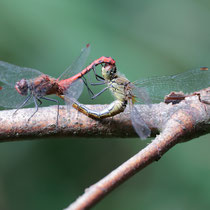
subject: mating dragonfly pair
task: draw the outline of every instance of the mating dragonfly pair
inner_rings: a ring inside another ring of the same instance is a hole
[[[118,74],[115,61],[110,57],[105,57],[103,56],[93,62],[82,70],[86,60],[90,52],[90,47],[88,44],[82,51],[80,55],[76,60],[60,77],[56,79],[34,69],[20,67],[1,61],[0,62],[0,82],[4,84],[0,86],[0,106],[14,108],[16,108],[16,111],[24,106],[34,103],[36,109],[29,119],[30,120],[38,110],[38,103],[41,104],[43,99],[55,102],[58,106],[57,119],[56,123],[58,123],[59,111],[59,104],[57,100],[46,97],[47,95],[55,94],[66,101],[67,104],[72,106],[81,112],[92,118],[101,119],[113,116],[125,110],[127,104],[129,104],[131,115],[132,124],[141,139],[145,139],[150,136],[151,130],[143,120],[140,113],[134,105],[135,102],[140,101],[144,103],[158,102],[163,101],[164,97],[172,91],[181,91],[186,93],[190,93],[204,88],[209,87],[210,79],[210,72],[198,69],[192,70],[178,75],[170,76],[154,77],[137,81],[138,82],[132,83],[127,79],[125,77]],[[108,89],[112,92],[115,99],[107,108],[100,112],[93,111],[80,104],[77,100],[82,92],[83,88],[83,84],[85,84],[92,99],[98,96]],[[100,82],[92,85],[100,85],[105,84],[108,86],[95,95],[89,87],[87,81],[84,76],[92,70],[94,72],[96,79]],[[95,68],[95,67],[102,63],[102,76],[98,75]]]

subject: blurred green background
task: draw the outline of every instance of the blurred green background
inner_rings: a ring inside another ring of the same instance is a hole
[[[58,77],[64,70],[79,54],[81,48],[90,43],[92,48],[88,63],[101,56],[111,56],[117,61],[118,69],[132,81],[145,77],[156,75],[174,74],[201,66],[210,66],[210,2],[206,0],[185,0],[171,1],[163,0],[139,1],[111,0],[103,1],[89,0],[85,1],[77,0],[18,0],[0,0],[0,59],[17,65],[35,68],[47,74]],[[76,199],[86,188],[103,177],[148,144],[150,140],[144,141],[137,139],[104,139],[59,138],[5,143],[0,144],[0,210],[44,210],[48,209],[52,210],[63,209]],[[111,209],[172,209],[210,209],[210,201],[209,197],[210,185],[209,179],[210,173],[209,135],[203,137],[190,142],[178,145],[161,158],[158,162],[154,163],[122,185],[93,208],[102,210]],[[108,103],[113,99],[108,93],[93,103]],[[89,96],[85,92],[80,100],[86,104]]]

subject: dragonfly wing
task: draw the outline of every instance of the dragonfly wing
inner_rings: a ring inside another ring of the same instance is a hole
[[[174,91],[178,92],[181,91],[186,94],[191,93],[210,86],[210,70],[205,70],[195,69],[180,74],[171,76],[167,76],[153,77],[140,80],[136,82],[135,81],[135,85],[139,87],[144,89],[146,91],[153,103],[157,103],[165,100],[163,98],[171,92]]]
[[[89,55],[90,51],[90,46],[89,44],[84,48],[83,48],[78,58],[64,71],[58,79],[61,80],[70,78],[70,77],[75,75],[76,74],[80,72],[85,64],[86,60]]]
[[[132,105],[131,112],[131,116],[132,124],[136,132],[142,140],[143,140],[149,137],[151,133],[151,130],[150,129],[146,124],[142,118],[140,113],[134,105]]]
[[[146,104],[151,104],[151,100],[150,99],[149,94],[145,88],[143,87],[138,87],[134,85],[133,90],[132,90],[135,97],[139,98],[136,100],[138,100],[137,102],[142,102]],[[139,101],[138,99],[140,99],[140,101]]]
[[[4,83],[9,84],[15,85],[16,82],[19,81],[24,78],[25,79],[32,79],[42,74],[44,74],[39,71],[34,69],[24,67],[20,67],[12,64],[10,64],[6,62],[0,61],[0,81]]]
[[[14,88],[14,87],[10,85],[5,84],[1,86],[0,87],[0,106],[1,106],[9,108],[16,108],[20,107],[21,103],[22,105],[25,100],[26,100],[27,96],[23,96],[18,93]],[[26,104],[25,106],[29,105],[29,104],[33,103],[33,100],[31,98]]]
[[[65,92],[64,94],[64,98],[66,103],[69,109],[70,106],[71,107],[75,100],[77,100],[80,96],[83,90],[84,85],[82,79],[77,79],[79,80],[74,81]]]

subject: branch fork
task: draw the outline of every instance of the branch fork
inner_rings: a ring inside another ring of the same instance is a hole
[[[141,112],[142,117],[152,131],[152,137],[160,132],[151,143],[142,150],[95,184],[85,190],[84,194],[64,210],[79,209],[87,209],[93,206],[119,185],[138,172],[153,162],[157,160],[171,148],[178,143],[185,142],[202,135],[210,133],[210,87],[187,96],[177,104],[173,105],[172,103],[166,104],[167,103],[153,104],[151,106],[143,105],[136,105],[137,109]],[[73,109],[67,110],[65,106],[60,107],[58,126],[56,129],[57,106],[40,108],[29,122],[27,121],[34,109],[33,108],[21,109],[13,116],[14,110],[6,110],[0,112],[0,141],[13,141],[31,138],[56,136],[83,137],[104,137],[108,138],[113,137],[137,137],[135,132],[129,119],[130,114],[128,109],[120,114],[108,119],[98,120],[94,120]],[[104,109],[106,105],[88,105],[89,108],[98,111]]]

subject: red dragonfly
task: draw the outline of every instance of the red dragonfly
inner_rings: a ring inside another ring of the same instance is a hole
[[[59,104],[57,100],[46,97],[48,95],[55,94],[66,101],[68,105],[74,99],[78,99],[83,89],[83,81],[87,87],[88,87],[86,81],[83,76],[87,73],[93,69],[95,73],[95,70],[96,66],[103,63],[115,65],[115,61],[110,57],[105,57],[103,56],[98,59],[94,61],[84,69],[82,69],[88,56],[90,52],[90,45],[88,44],[81,52],[80,56],[76,59],[74,63],[67,68],[61,75],[60,77],[56,79],[41,72],[37,70],[29,68],[21,67],[1,61],[0,62],[0,82],[4,84],[0,86],[0,106],[12,108],[16,108],[16,111],[24,106],[34,103],[36,108],[36,109],[29,119],[30,120],[38,110],[38,101],[41,106],[43,99],[50,101],[56,102],[58,106],[57,122],[58,124],[59,108]],[[96,78],[101,78],[96,73],[95,74]],[[92,94],[92,91],[88,88]]]

